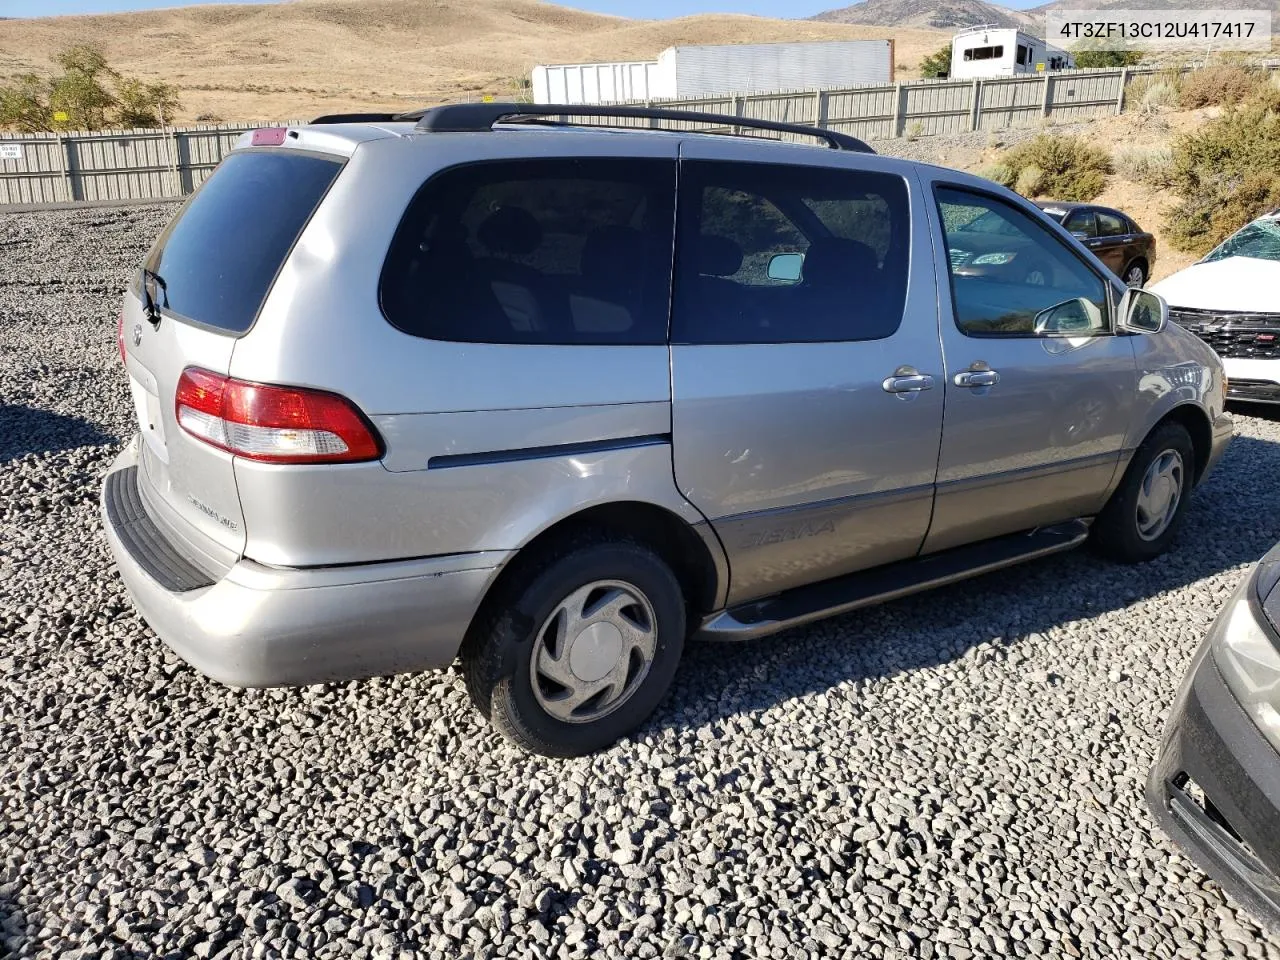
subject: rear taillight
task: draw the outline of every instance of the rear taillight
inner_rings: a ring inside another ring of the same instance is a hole
[[[118,312],[117,323],[117,341],[119,353],[122,363],[126,363],[126,350],[124,340],[124,310],[122,306]]]
[[[177,422],[186,432],[207,443],[250,460],[271,463],[346,463],[379,459],[383,448],[373,427],[349,400],[329,392],[241,381],[192,366],[183,371],[176,390],[175,407]]]

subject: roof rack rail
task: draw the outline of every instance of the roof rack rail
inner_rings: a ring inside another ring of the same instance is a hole
[[[348,113],[324,115],[309,122],[313,125],[350,123],[375,123],[417,119],[418,114],[407,115],[388,113]]]
[[[865,153],[875,152],[867,143],[855,137],[823,128],[743,117],[649,106],[564,105],[506,103],[471,103],[446,105],[402,115],[398,119],[418,121],[416,129],[423,132],[488,132],[500,121],[532,121],[537,118],[576,117],[597,117],[609,119],[641,119],[704,123],[733,128],[749,128],[810,137],[822,140],[832,149]]]

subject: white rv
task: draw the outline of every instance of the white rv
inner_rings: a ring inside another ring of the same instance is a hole
[[[956,79],[978,79],[1033,74],[1075,68],[1075,61],[1066,51],[1050,46],[1043,40],[1013,28],[1001,28],[988,25],[966,29],[953,37],[950,77]]]

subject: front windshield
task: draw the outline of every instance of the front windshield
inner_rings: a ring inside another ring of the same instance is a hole
[[[1266,218],[1249,224],[1230,237],[1208,254],[1201,262],[1212,262],[1238,256],[1267,260],[1280,261],[1280,219]]]
[[[1066,214],[1065,210],[1045,208],[1041,208],[1044,215],[1056,222],[1061,223]]]

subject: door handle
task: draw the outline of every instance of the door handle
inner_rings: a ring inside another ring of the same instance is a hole
[[[996,370],[973,370],[957,373],[954,378],[955,385],[959,387],[972,388],[988,387],[999,383],[1001,378]]]
[[[896,394],[914,393],[932,389],[935,380],[932,376],[915,373],[902,373],[886,378],[882,383],[883,388],[887,393]]]

